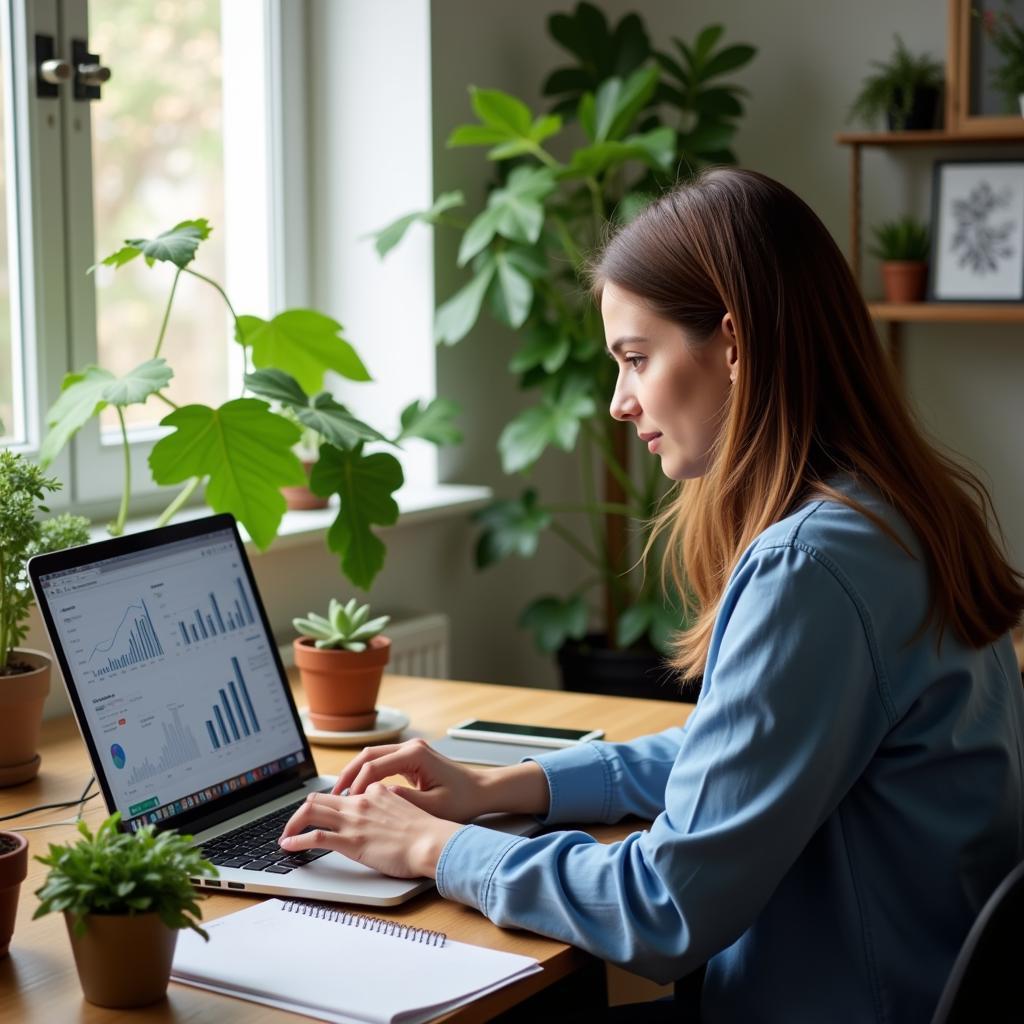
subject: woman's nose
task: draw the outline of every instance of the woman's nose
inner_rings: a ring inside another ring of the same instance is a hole
[[[636,417],[640,411],[640,405],[636,398],[626,389],[621,386],[617,385],[610,404],[610,414],[615,420],[627,421]]]

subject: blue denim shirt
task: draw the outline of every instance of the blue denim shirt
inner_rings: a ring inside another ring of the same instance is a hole
[[[704,1023],[928,1021],[958,949],[984,900],[1024,853],[1024,693],[1009,637],[977,651],[925,621],[929,600],[927,569],[863,515],[835,501],[815,501],[766,530],[743,555],[727,585],[714,628],[700,699],[685,726],[627,743],[593,743],[536,757],[547,776],[552,801],[545,823],[615,822],[632,813],[654,822],[617,843],[603,844],[576,830],[520,839],[470,824],[448,841],[438,863],[437,884],[442,895],[472,905],[496,923],[556,937],[660,982],[676,979],[708,960],[702,1011]],[[869,491],[843,487],[893,528],[915,554],[920,548],[904,521]]]

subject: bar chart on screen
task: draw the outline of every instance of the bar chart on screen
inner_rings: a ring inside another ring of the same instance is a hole
[[[174,620],[179,648],[188,648],[205,641],[244,629],[256,623],[251,601],[240,576],[236,576],[230,593],[221,595],[220,600],[215,592],[210,591],[191,607],[178,612]]]

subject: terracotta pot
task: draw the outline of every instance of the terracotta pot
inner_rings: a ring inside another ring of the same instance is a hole
[[[37,751],[43,707],[50,688],[51,658],[42,652],[28,649],[14,649],[10,660],[15,664],[22,663],[32,666],[29,671],[0,676],[0,787],[18,785],[37,776],[41,759]]]
[[[24,836],[17,833],[0,831],[0,958],[7,955],[15,926],[18,898],[20,886],[27,874],[28,864],[28,844]]]
[[[886,261],[881,264],[884,294],[887,302],[896,303],[907,303],[920,301],[924,298],[926,289],[928,264],[924,262],[912,261]]]
[[[164,924],[157,913],[112,915],[92,914],[85,916],[86,932],[82,935],[75,935],[71,914],[64,913],[83,993],[88,1002],[107,1007],[123,1008],[144,1006],[160,1000],[166,993],[178,932]]]
[[[308,486],[287,486],[281,488],[281,492],[285,499],[287,508],[291,510],[309,510],[326,508],[329,503],[328,499],[315,494]],[[302,464],[308,478],[315,461],[303,459]]]
[[[372,729],[377,721],[376,702],[383,671],[389,659],[391,640],[379,635],[371,640],[364,652],[352,652],[339,649],[317,649],[312,639],[305,637],[296,638],[293,643],[295,663],[299,670],[309,709],[309,717],[316,728],[331,731],[358,731]]]

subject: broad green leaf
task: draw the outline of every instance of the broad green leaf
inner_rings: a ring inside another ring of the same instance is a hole
[[[457,126],[448,137],[446,144],[449,148],[453,148],[465,146],[492,145],[507,141],[509,136],[507,131],[481,124],[467,124]]]
[[[41,447],[39,460],[42,467],[47,467],[73,436],[88,420],[102,411],[108,403],[104,396],[107,388],[117,378],[109,371],[97,366],[88,366],[80,373],[73,373],[65,376],[61,394],[46,415],[46,424],[50,429]]]
[[[735,70],[748,63],[756,55],[756,48],[742,43],[724,48],[704,63],[700,70],[700,80],[704,81]]]
[[[638,69],[624,82],[621,90],[616,99],[614,117],[608,133],[610,138],[620,138],[627,132],[639,114],[651,101],[657,88],[658,74],[656,67]]]
[[[489,260],[469,282],[436,310],[434,332],[435,341],[439,343],[454,344],[466,335],[478,319],[481,305],[496,271],[495,261]]]
[[[518,329],[526,320],[533,302],[533,284],[512,262],[504,252],[498,252],[495,258],[497,271],[491,287],[492,304],[499,319],[514,329]]]
[[[596,177],[631,160],[638,160],[655,169],[665,171],[671,170],[675,162],[676,146],[676,135],[672,128],[663,126],[642,134],[633,135],[622,141],[605,141],[577,149],[568,165],[559,175],[564,178]]]
[[[459,411],[458,404],[448,399],[436,398],[424,405],[418,400],[407,406],[401,413],[401,431],[396,441],[400,442],[408,438],[419,438],[439,445],[448,444],[456,444],[462,441],[463,434],[454,421]]]
[[[617,645],[622,648],[628,648],[647,634],[652,622],[655,605],[646,602],[633,605],[625,610],[618,618],[616,641]]]
[[[698,68],[702,65],[724,33],[724,25],[710,25],[700,32],[694,44],[692,53],[695,64]]]
[[[567,387],[556,399],[547,395],[539,405],[526,410],[518,416],[503,430],[498,443],[504,472],[511,473],[525,469],[536,461],[548,446],[553,444],[568,452],[574,448],[578,436],[580,421],[594,414],[597,408],[592,398],[579,387]]]
[[[562,125],[562,120],[560,116],[552,114],[539,117],[531,126],[528,137],[509,140],[497,145],[488,152],[487,157],[491,160],[503,160],[528,153],[536,153],[536,147],[547,138],[559,132]]]
[[[504,131],[510,135],[528,135],[531,127],[532,115],[527,105],[515,97],[497,90],[490,90],[470,87],[471,103],[476,114],[485,125]]]
[[[340,510],[328,533],[328,547],[340,556],[343,573],[358,587],[367,590],[384,564],[385,547],[370,529],[374,525],[390,525],[397,521],[399,509],[392,495],[403,483],[402,467],[395,457],[386,453],[363,454],[360,449],[342,450],[330,445],[324,445],[310,478],[310,487],[314,492],[324,497],[336,493],[340,496]]]
[[[414,212],[404,215],[371,236],[375,239],[375,247],[379,256],[383,257],[401,241],[409,227],[415,222],[436,223],[438,218],[448,210],[464,204],[464,197],[460,190],[441,194],[428,210]]]
[[[554,174],[550,169],[521,166],[512,171],[504,188],[496,189],[488,197],[488,207],[496,211],[496,227],[499,234],[512,241],[534,244],[539,239],[544,220],[543,200],[556,188]]]
[[[313,430],[330,442],[340,447],[350,448],[363,441],[388,441],[382,434],[354,416],[327,392],[321,392],[311,399],[292,376],[274,368],[265,368],[245,376],[245,385],[258,395],[285,406],[304,426]]]
[[[101,261],[102,265],[119,267],[129,262],[137,256],[142,255],[150,267],[156,261],[172,263],[180,268],[186,267],[193,259],[199,243],[209,237],[211,230],[207,219],[201,218],[181,222],[152,239],[139,238],[127,239],[124,247]]]
[[[699,114],[716,118],[732,118],[742,116],[743,108],[737,96],[743,94],[743,90],[737,88],[721,87],[704,90],[698,94],[695,100],[695,108]]]
[[[549,654],[555,652],[569,639],[581,639],[586,633],[588,618],[587,605],[580,594],[565,601],[553,596],[542,597],[529,605],[518,620],[520,626],[531,631],[538,647]]]
[[[367,381],[371,379],[355,350],[341,335],[342,326],[331,318],[314,310],[294,309],[283,312],[268,321],[256,316],[244,315],[239,317],[236,328],[236,340],[244,346],[251,346],[254,366],[259,367],[277,367],[291,374],[308,394],[322,389],[324,372],[330,369],[353,381]]]
[[[611,78],[602,83],[595,96],[593,136],[595,140],[599,142],[607,139],[616,114],[617,104],[623,85],[620,78]]]
[[[151,395],[165,387],[173,377],[173,372],[161,356],[147,361],[136,367],[123,377],[110,382],[104,392],[104,397],[109,404],[117,406],[125,406],[144,402]]]
[[[537,493],[531,489],[524,492],[519,499],[493,501],[491,505],[473,514],[473,519],[482,526],[482,532],[476,547],[476,565],[481,568],[491,565],[513,555],[528,559],[536,553],[540,534],[551,524],[551,514],[537,505]]]
[[[463,235],[460,245],[456,264],[461,267],[465,265],[491,242],[497,232],[500,215],[500,210],[491,204],[473,220]]]
[[[564,364],[571,350],[571,340],[554,325],[547,324],[530,332],[524,345],[510,360],[509,371],[515,373],[523,373],[539,365],[548,374],[556,373]]]
[[[156,443],[148,459],[154,480],[161,485],[180,483],[193,477],[209,477],[205,493],[207,503],[217,512],[231,512],[243,523],[257,546],[264,550],[274,538],[286,507],[279,488],[284,485],[302,485],[307,481],[303,467],[290,448],[300,437],[299,427],[271,411],[265,402],[251,398],[231,400],[217,409],[195,404],[179,408],[163,419],[160,425],[174,427],[174,432]]]
[[[679,144],[681,149],[698,154],[706,154],[726,148],[732,140],[736,130],[736,125],[726,122],[718,122],[705,125],[700,125],[693,131],[680,137]]]

